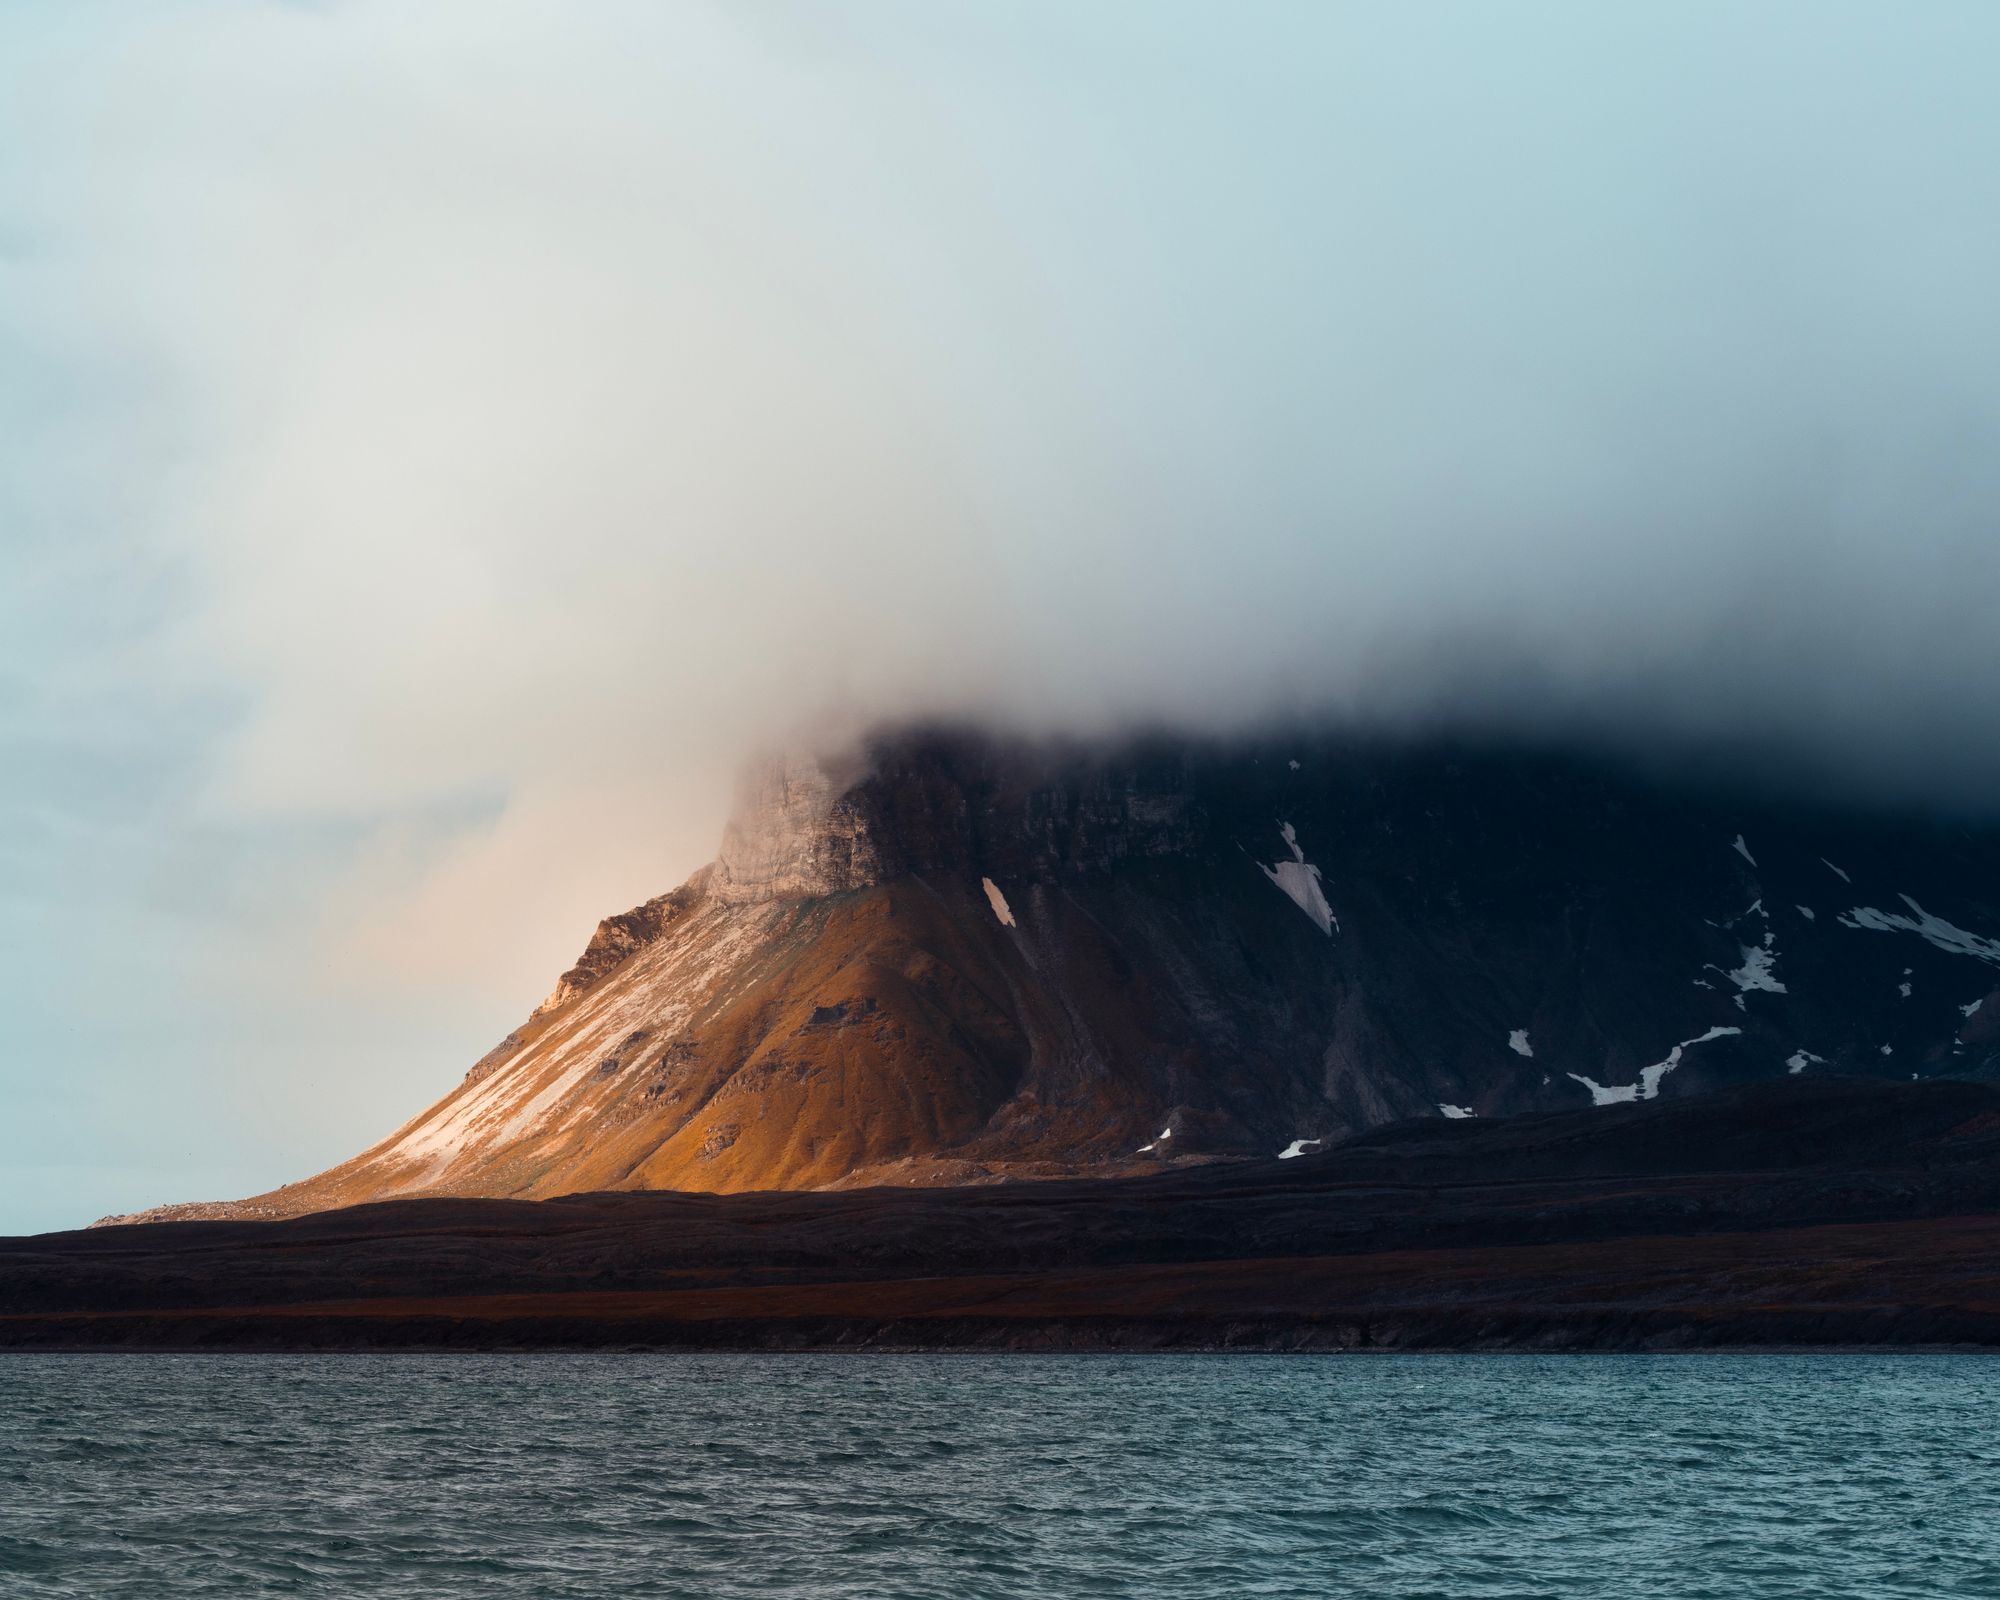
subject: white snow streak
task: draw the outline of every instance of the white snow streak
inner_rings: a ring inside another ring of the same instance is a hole
[[[1851,878],[1847,872],[1826,858],[1820,858],[1825,865],[1845,882],[1852,882]]]
[[[715,978],[760,941],[773,913],[764,908],[714,906],[698,914],[679,933],[641,951],[570,1004],[549,1032],[505,1061],[480,1082],[447,1099],[400,1132],[373,1159],[398,1165],[430,1163],[430,1171],[419,1182],[433,1181],[458,1160],[545,1129],[564,1099],[590,1083],[598,1063],[642,1023],[657,1037],[682,1027]],[[572,1107],[571,1120],[584,1112],[585,1100]]]
[[[1011,928],[1017,925],[1008,903],[1002,891],[990,878],[982,877],[982,885],[990,906],[1000,923]]]
[[[1604,1086],[1587,1076],[1572,1072],[1567,1075],[1584,1085],[1592,1096],[1593,1105],[1600,1107],[1623,1102],[1635,1102],[1639,1097],[1639,1085],[1613,1086]]]
[[[1810,921],[1816,920],[1816,914],[1812,908],[1802,905],[1797,905],[1795,908],[1803,917]]]
[[[1753,867],[1757,866],[1755,859],[1748,848],[1743,835],[1738,834],[1733,843],[1733,848],[1745,858]]]
[[[1642,1069],[1639,1083],[1621,1086],[1604,1086],[1583,1075],[1571,1072],[1567,1075],[1583,1084],[1591,1093],[1594,1105],[1599,1106],[1656,1098],[1662,1080],[1678,1066],[1685,1049],[1723,1037],[1741,1035],[1742,1029],[1735,1027],[1712,1027],[1702,1035],[1675,1045],[1664,1060]]]
[[[1260,869],[1330,938],[1338,925],[1324,894],[1320,869],[1306,860],[1292,824],[1285,822],[1280,825],[1281,834],[1294,859],[1266,867],[1259,863]]]
[[[1908,895],[1900,895],[1915,916],[1887,912],[1871,907],[1856,907],[1838,917],[1839,923],[1849,928],[1888,932],[1899,931],[1914,932],[1936,947],[1951,953],[1965,955],[2000,966],[2000,942],[1971,933],[1927,912]]]
[[[1739,946],[1742,957],[1742,965],[1722,975],[1738,987],[1740,1004],[1741,993],[1755,991],[1783,994],[1787,992],[1786,986],[1775,977],[1776,951],[1770,948],[1768,935],[1766,944],[1761,946]]]
[[[1472,1118],[1477,1115],[1472,1109],[1444,1103],[1440,1103],[1438,1108],[1444,1117],[1455,1120]]]
[[[1295,1158],[1305,1153],[1308,1146],[1315,1146],[1324,1141],[1318,1139],[1295,1139],[1283,1150],[1277,1153],[1277,1159],[1283,1160]]]
[[[1532,1057],[1534,1053],[1527,1029],[1515,1029],[1510,1032],[1508,1042],[1509,1048],[1522,1057]]]
[[[1826,1059],[1806,1050],[1800,1049],[1787,1059],[1787,1065],[1792,1076],[1801,1074],[1809,1063],[1824,1064]]]
[[[1753,991],[1783,994],[1788,992],[1785,985],[1775,977],[1775,932],[1766,932],[1762,945],[1739,945],[1741,964],[1738,968],[1725,972],[1711,964],[1708,970],[1717,971],[1737,988],[1738,993],[1733,997],[1738,1010],[1747,1010],[1743,995]]]

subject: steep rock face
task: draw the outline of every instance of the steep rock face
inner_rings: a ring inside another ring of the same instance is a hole
[[[640,950],[660,938],[673,923],[701,902],[717,869],[705,867],[682,886],[630,910],[602,920],[575,965],[562,974],[550,995],[531,1014],[531,1019],[557,1009],[585,991]],[[493,1059],[491,1053],[480,1065]]]
[[[713,896],[731,903],[749,903],[778,898],[805,898],[865,887],[882,880],[883,868],[874,831],[852,788],[866,776],[857,756],[823,758],[794,753],[756,765],[745,775],[708,887]]]
[[[749,775],[717,863],[674,892],[606,921],[549,1000],[438,1104],[353,1161],[266,1197],[153,1214],[270,1216],[408,1193],[538,1196],[605,1188],[745,1189],[951,1182],[1133,1169],[1164,1161],[1300,1152],[1397,1119],[1487,1117],[1652,1099],[1785,1074],[1991,1075],[2000,1057],[2000,837],[1904,819],[1862,818],[1664,787],[1552,755],[1299,737],[1228,746],[1161,740],[1105,749],[1023,744],[947,729],[885,735],[840,760],[784,759]]]

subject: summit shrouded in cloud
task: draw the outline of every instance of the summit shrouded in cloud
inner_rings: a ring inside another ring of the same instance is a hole
[[[1741,761],[1819,790],[1986,812],[2000,807],[1991,598],[1999,590],[2000,130],[1989,105],[2000,18],[1988,5],[1048,6],[186,3],[15,7],[0,20],[0,1009],[2,1224],[48,1225],[191,1193],[247,1193],[347,1152],[453,1081],[467,1041],[496,1037],[603,911],[665,890],[709,853],[740,756],[797,731],[917,714],[971,714],[1037,731],[1309,717],[1468,722],[1671,760]]]

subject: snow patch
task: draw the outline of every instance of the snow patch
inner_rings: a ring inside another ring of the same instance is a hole
[[[1786,1060],[1791,1075],[1802,1074],[1808,1064],[1825,1064],[1825,1058],[1800,1048]]]
[[[1584,1085],[1591,1094],[1593,1105],[1598,1107],[1627,1102],[1635,1102],[1639,1097],[1639,1085],[1613,1086],[1602,1085],[1585,1075],[1572,1072],[1567,1075]]]
[[[1898,984],[1898,989],[1901,996],[1906,999],[1910,997],[1912,993],[1912,985],[1910,981],[1905,980]]]
[[[1788,992],[1786,986],[1775,977],[1776,952],[1772,947],[1775,935],[1767,934],[1763,945],[1739,945],[1742,961],[1738,968],[1721,974],[1739,990],[1734,999],[1739,1010],[1745,1009],[1744,994],[1755,991],[1783,994]],[[1709,969],[1721,972],[1720,968]]]
[[[1267,867],[1259,863],[1260,868],[1329,938],[1339,926],[1323,893],[1321,869],[1306,860],[1292,824],[1285,822],[1280,825],[1281,835],[1294,858]]]
[[[1733,841],[1733,847],[1753,867],[1757,866],[1755,859],[1748,848],[1743,835],[1739,833]]]
[[[1293,759],[1288,762],[1289,769],[1293,771],[1300,771],[1300,761]]]
[[[1169,1126],[1156,1135],[1155,1140],[1139,1148],[1138,1153],[1146,1153],[1152,1151],[1160,1144],[1172,1138],[1172,1130]]]
[[[2000,942],[1971,933],[1929,913],[1907,894],[1900,897],[1915,916],[1887,912],[1871,907],[1856,907],[1838,917],[1841,925],[1854,929],[1914,932],[1936,947],[1951,953],[1965,955],[2000,966]]]
[[[1885,1044],[1880,1047],[1880,1053],[1885,1057],[1893,1056],[1893,1046],[1889,1044]]]
[[[1522,1057],[1532,1057],[1534,1053],[1527,1029],[1515,1029],[1510,1032],[1508,1042],[1509,1048]]]
[[[1983,1006],[1985,996],[1966,1005],[1962,1005],[1958,1008],[1963,1016],[1970,1017],[1977,1013]]]
[[[1595,1107],[1655,1098],[1662,1080],[1678,1066],[1686,1049],[1724,1037],[1741,1035],[1741,1028],[1717,1026],[1697,1037],[1676,1044],[1663,1060],[1642,1069],[1639,1082],[1631,1085],[1604,1086],[1581,1074],[1572,1072],[1567,1075],[1590,1090]]]
[[[1296,1139],[1276,1155],[1278,1159],[1282,1160],[1295,1158],[1305,1153],[1308,1147],[1318,1145],[1324,1141],[1318,1139]]]
[[[1443,1103],[1439,1103],[1438,1109],[1445,1118],[1455,1120],[1472,1118],[1477,1115],[1472,1109]]]
[[[1826,858],[1820,858],[1823,864],[1844,881],[1851,883],[1851,878],[1847,872]]]
[[[1812,908],[1802,905],[1797,905],[1795,908],[1804,918],[1810,921],[1816,920],[1816,914]]]
[[[990,906],[999,922],[1008,927],[1017,927],[1016,922],[1004,894],[990,878],[983,877],[981,882]]]

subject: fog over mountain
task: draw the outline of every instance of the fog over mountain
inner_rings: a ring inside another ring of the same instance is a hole
[[[939,712],[1066,730],[1323,715],[1401,726],[1448,721],[1898,804],[2000,810],[1999,542],[2000,134],[1989,87],[2000,17],[1990,5],[1073,6],[189,3],[19,7],[0,17],[0,933],[4,946],[0,1227],[54,1223],[188,1193],[246,1192],[347,1151],[450,1082],[607,912],[668,888],[711,852],[737,761],[798,732]]]

